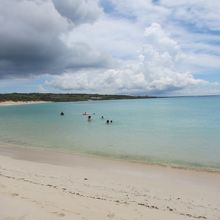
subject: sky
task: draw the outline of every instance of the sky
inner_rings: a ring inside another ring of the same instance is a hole
[[[212,0],[132,0],[1,0],[0,13],[0,93],[21,92],[87,93],[114,94],[146,95],[220,95],[220,0]]]

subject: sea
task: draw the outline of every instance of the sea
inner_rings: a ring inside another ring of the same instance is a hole
[[[220,170],[220,96],[210,96],[206,97],[180,97],[126,100],[91,101],[30,104],[26,105],[0,106],[0,141],[1,145],[5,143],[19,146],[52,149],[56,149],[72,153],[86,154],[145,163],[185,167],[189,168],[214,169]],[[112,120],[112,123],[106,124],[107,120]],[[91,115],[91,120],[88,120],[88,115]],[[64,116],[59,115],[64,111]]]

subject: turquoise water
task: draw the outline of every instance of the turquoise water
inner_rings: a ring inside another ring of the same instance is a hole
[[[69,103],[51,103],[27,105],[8,106],[0,107],[0,142],[11,143],[23,146],[43,147],[50,148],[63,149],[75,152],[100,155],[131,160],[136,160],[144,162],[172,164],[188,166],[195,166],[220,168],[220,97],[199,97],[165,98],[138,100],[93,101]],[[81,114],[85,111],[91,113],[96,113],[92,117],[92,121],[88,122],[86,117]],[[105,123],[106,119],[114,120],[112,124],[108,125]],[[58,114],[62,111],[66,114],[63,117]],[[103,114],[104,120],[100,118]]]

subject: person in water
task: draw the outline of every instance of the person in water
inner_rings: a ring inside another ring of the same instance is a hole
[[[107,119],[106,124],[109,124],[109,120],[108,121]]]
[[[60,115],[63,116],[64,116],[64,112],[61,112]]]
[[[111,123],[114,121],[110,120],[110,124]]]
[[[101,116],[101,119],[104,119],[104,116]]]
[[[88,121],[91,121],[91,115],[88,116]]]

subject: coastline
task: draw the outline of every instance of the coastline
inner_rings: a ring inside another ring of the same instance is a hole
[[[122,155],[116,155],[91,152],[86,152],[75,151],[68,149],[62,148],[54,148],[34,146],[15,143],[13,142],[4,142],[0,140],[0,155],[6,155],[12,157],[16,159],[20,159],[29,160],[28,156],[25,156],[25,151],[30,152],[37,155],[45,152],[48,154],[70,155],[73,157],[78,156],[76,157],[96,159],[107,161],[119,162],[123,163],[134,164],[145,166],[160,167],[173,169],[199,172],[218,173],[220,174],[220,168],[216,166],[207,165],[203,164],[193,164],[185,162],[185,163],[181,162],[177,163],[170,161],[165,161],[151,158],[146,160],[142,159],[136,159]],[[32,160],[38,162],[39,158],[38,157],[34,158],[31,156]],[[45,160],[40,162],[46,162]],[[64,162],[65,164],[65,159]]]
[[[0,102],[0,107],[3,106],[7,106],[20,105],[33,104],[37,104],[48,103],[48,101],[3,101],[5,102]]]
[[[34,219],[35,214],[40,213],[40,219],[140,219],[146,219],[146,216],[151,219],[206,219],[219,220],[220,214],[220,200],[219,196],[220,182],[220,174],[216,173],[201,171],[178,169],[154,165],[149,165],[138,163],[132,163],[127,161],[113,160],[105,158],[72,154],[51,150],[28,148],[22,148],[8,145],[0,147],[0,203],[4,205],[0,207],[0,219],[18,219],[25,215],[24,219]],[[15,210],[11,214],[11,208]]]

